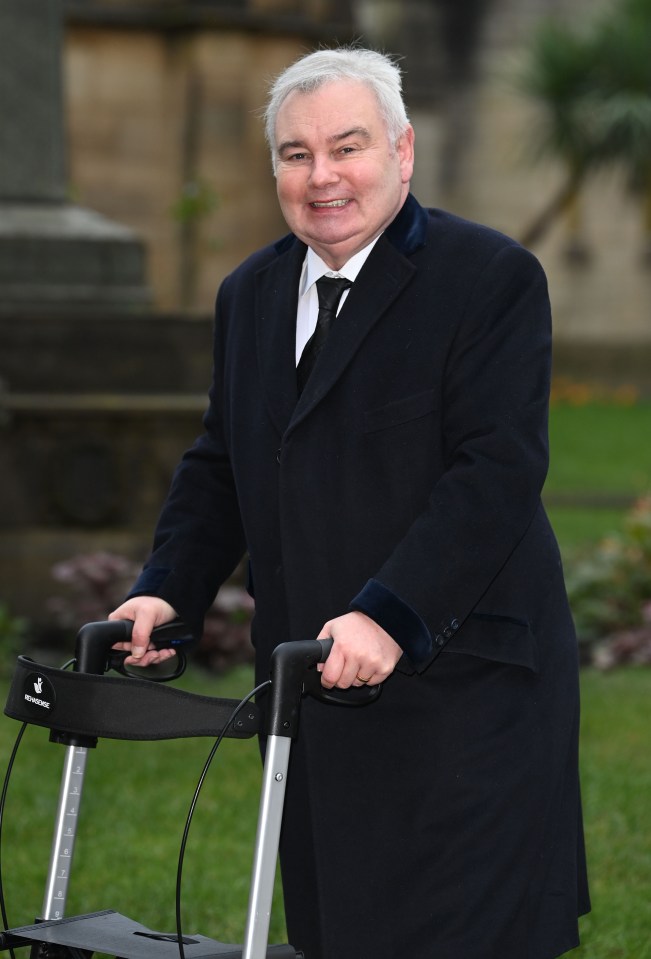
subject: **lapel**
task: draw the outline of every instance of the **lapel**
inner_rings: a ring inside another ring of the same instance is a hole
[[[299,280],[306,247],[294,237],[287,237],[277,245],[278,258],[256,275],[257,348],[261,374],[271,414],[280,433],[292,431],[329,392],[374,326],[414,276],[416,268],[407,257],[425,244],[428,214],[410,194],[399,214],[375,245],[348,295],[317,364],[300,398],[297,393],[295,369],[295,330]]]
[[[304,244],[291,235],[275,246],[280,255],[269,265],[258,272],[255,278],[256,341],[259,366],[263,386],[270,412],[279,434],[284,433],[290,421],[298,400],[295,357],[296,319],[300,274],[306,250]]]

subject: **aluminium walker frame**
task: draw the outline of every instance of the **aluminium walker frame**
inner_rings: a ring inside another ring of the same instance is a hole
[[[29,945],[34,959],[87,959],[95,952],[131,959],[239,959],[302,959],[303,954],[289,945],[268,945],[269,925],[291,743],[298,733],[301,700],[306,691],[326,702],[359,706],[375,700],[381,687],[341,690],[324,690],[315,664],[325,661],[332,645],[331,640],[282,643],[272,655],[269,694],[264,716],[255,704],[201,696],[143,679],[107,677],[106,671],[119,665],[126,655],[114,652],[113,644],[130,640],[131,622],[108,621],[84,625],[77,637],[73,672],[40,665],[20,655],[4,711],[9,717],[50,728],[50,740],[66,747],[49,867],[41,916],[31,925],[0,932],[0,950]],[[266,746],[248,908],[243,947],[199,936],[183,937],[181,945],[176,934],[156,933],[110,909],[68,918],[65,907],[89,748],[96,746],[98,737],[149,740],[205,735],[249,738],[260,732],[266,736]],[[152,641],[157,646],[177,646],[187,641],[187,632],[180,622],[153,630]]]

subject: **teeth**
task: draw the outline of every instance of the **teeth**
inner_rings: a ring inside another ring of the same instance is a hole
[[[327,202],[322,202],[314,201],[310,204],[316,208],[327,208],[342,207],[347,204],[348,200],[344,199],[339,200],[335,200]]]

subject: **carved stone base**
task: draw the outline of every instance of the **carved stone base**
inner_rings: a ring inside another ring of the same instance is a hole
[[[29,203],[3,203],[0,207],[0,312],[5,314],[37,309],[51,311],[82,309],[86,312],[97,309],[132,310],[148,306],[152,298],[145,281],[145,257],[143,244],[131,230],[87,209],[66,204],[33,202]]]

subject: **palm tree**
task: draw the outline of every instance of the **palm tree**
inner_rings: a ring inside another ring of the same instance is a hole
[[[628,186],[634,195],[641,198],[646,256],[651,264],[651,0],[625,0],[610,21],[601,25],[595,39],[598,83],[602,99],[597,133],[599,150],[604,162],[622,167],[626,175]]]
[[[529,145],[535,160],[551,157],[560,161],[564,171],[564,178],[558,190],[523,233],[522,242],[529,246],[541,238],[560,215],[569,212],[571,230],[575,235],[578,229],[578,208],[581,188],[588,174],[596,163],[597,148],[593,126],[593,113],[590,102],[594,87],[594,64],[592,44],[588,38],[572,31],[558,21],[545,19],[534,34],[524,67],[517,78],[518,87],[541,106],[538,125],[533,128]]]
[[[561,161],[565,169],[565,179],[558,192],[524,232],[523,242],[529,245],[540,239],[562,212],[570,211],[576,239],[576,220],[581,186],[591,173],[604,166],[624,168],[630,188],[644,198],[644,225],[646,242],[651,257],[651,0],[620,0],[619,4],[580,34],[557,21],[544,21],[534,35],[524,68],[517,79],[519,87],[542,107],[540,124],[533,134],[538,156],[552,156]]]

